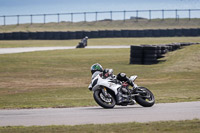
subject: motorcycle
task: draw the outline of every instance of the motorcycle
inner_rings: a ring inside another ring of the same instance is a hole
[[[128,105],[133,105],[137,102],[140,105],[144,107],[150,107],[154,105],[155,101],[155,99],[153,93],[148,89],[144,87],[136,86],[138,85],[133,82],[136,80],[137,76],[131,76],[129,79],[131,83],[132,81],[132,88],[129,88],[130,85],[129,85],[127,81],[120,81],[115,78],[113,78],[113,73],[112,75],[113,70],[111,69],[112,70],[106,73],[101,73],[92,79],[91,85],[92,85],[91,89],[93,92],[93,97],[97,104],[104,108],[114,108],[115,105],[127,106]]]

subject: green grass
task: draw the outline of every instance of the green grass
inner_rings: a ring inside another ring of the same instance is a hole
[[[200,19],[190,19],[192,20],[184,19],[179,19],[181,20],[177,21],[174,19],[165,19],[165,22],[160,19],[154,19],[150,21],[146,20],[140,20],[137,22],[134,20],[127,20],[124,22],[123,20],[109,21],[86,22],[77,22],[73,23],[69,22],[53,23],[41,24],[26,24],[14,25],[0,26],[0,33],[3,32],[12,32],[23,31],[27,32],[44,31],[80,31],[85,30],[83,31],[100,30],[112,30],[131,29],[165,29],[184,28],[200,28]]]
[[[149,44],[167,44],[177,42],[200,42],[200,37],[162,37],[158,38],[154,37],[155,38],[111,38],[93,39],[89,39],[88,41],[88,45],[91,46],[112,45],[130,45]],[[57,46],[76,46],[80,41],[80,39],[76,40],[21,40],[15,41],[17,40],[11,41],[10,40],[4,41],[0,41],[0,48],[5,48],[24,47],[38,47]]]
[[[92,125],[94,124],[87,125],[67,126],[42,126],[22,127],[0,127],[0,133],[49,133],[53,133],[57,132],[62,133],[79,133],[77,132],[86,133],[133,133],[131,132],[138,133],[150,133],[148,132],[155,133],[199,133],[200,129],[200,120],[194,119],[196,120],[176,121],[154,122],[146,123],[137,123],[133,122],[131,123],[115,124],[102,124]]]
[[[90,70],[90,66],[94,63],[98,62],[103,65],[104,68],[114,68],[114,73],[125,72],[129,76],[135,74],[139,76],[139,77],[136,83],[141,86],[147,86],[155,95],[157,103],[170,102],[199,101],[200,85],[199,78],[200,80],[200,45],[193,45],[167,54],[162,60],[167,60],[158,64],[152,65],[129,65],[130,49],[85,49],[61,50],[38,52],[0,55],[0,108],[31,108],[54,107],[64,107],[87,106],[97,105],[93,99],[92,93],[87,88],[90,82],[91,75]]]

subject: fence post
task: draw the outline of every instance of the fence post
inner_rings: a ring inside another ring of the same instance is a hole
[[[73,24],[73,13],[71,13],[71,21]]]
[[[58,12],[57,16],[58,20],[58,24],[60,21],[60,14]]]
[[[162,10],[162,19],[164,22],[164,10]]]
[[[17,25],[19,25],[19,15],[17,15]]]
[[[189,10],[189,20],[191,20],[191,10],[189,8],[188,12]]]
[[[151,10],[149,10],[149,21],[151,21]]]
[[[97,19],[98,15],[98,12],[94,13],[96,14],[96,23],[98,19],[98,17]]]
[[[30,15],[31,19],[31,26],[33,21],[32,20],[32,15]]]
[[[86,22],[87,21],[86,18],[86,12],[84,12],[84,21]]]
[[[112,22],[112,11],[110,11],[110,18]]]
[[[124,9],[124,21],[125,23],[126,15],[126,11]]]
[[[6,16],[2,16],[4,17],[4,27],[6,24]]]
[[[136,22],[138,22],[138,10],[136,10]]]
[[[46,22],[46,14],[44,14],[44,25]]]
[[[175,18],[176,16],[176,22],[178,20],[177,16],[178,18],[177,8],[175,11],[175,16],[176,14]]]

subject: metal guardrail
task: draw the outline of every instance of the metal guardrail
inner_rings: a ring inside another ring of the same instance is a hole
[[[36,23],[38,22],[33,21],[33,18],[38,17],[42,17],[43,20],[42,20],[44,24],[47,23],[46,18],[49,16],[53,16],[57,17],[57,21],[50,21],[60,23],[61,21],[60,17],[63,16],[70,16],[70,20],[68,20],[66,19],[65,21],[75,22],[74,17],[77,15],[82,15],[82,18],[79,19],[79,21],[84,21],[84,22],[88,21],[88,19],[87,15],[94,15],[94,21],[97,21],[105,19],[113,20],[113,15],[115,14],[120,15],[122,16],[117,18],[117,19],[126,21],[128,12],[129,13],[132,13],[134,20],[137,21],[142,18],[139,17],[143,16],[144,13],[147,13],[146,17],[144,17],[150,21],[153,19],[152,14],[154,13],[158,13],[161,15],[156,15],[156,18],[163,20],[164,20],[169,17],[166,17],[166,14],[170,12],[170,18],[174,18],[176,20],[180,20],[178,19],[182,18],[179,14],[183,12],[186,19],[191,20],[191,18],[200,18],[199,13],[200,15],[200,9],[167,9],[169,10],[164,9],[162,10],[133,10],[115,11],[108,11],[90,12],[83,12],[65,13],[46,14],[38,14],[20,15],[6,15],[0,16],[0,25],[8,25],[7,23],[7,19],[10,18],[16,18],[16,23],[13,23],[18,25],[25,22],[20,21],[20,18],[23,17],[29,17],[29,23],[31,24]],[[107,16],[100,19],[98,17],[99,15],[103,15],[101,14],[105,14],[109,15],[109,19],[108,16]],[[194,12],[199,15],[193,15]]]

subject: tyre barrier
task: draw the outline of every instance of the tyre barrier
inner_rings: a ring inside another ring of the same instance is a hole
[[[181,43],[164,44],[156,45],[143,45],[145,44],[139,45],[131,45],[130,48],[130,64],[135,64],[148,65],[160,63],[158,59],[163,58],[165,53],[177,50],[182,48],[186,46],[194,45],[195,44],[200,44],[198,43],[183,42]]]
[[[143,62],[143,46],[136,46],[132,45],[130,49],[131,49],[130,56],[131,57],[130,60],[130,64],[142,64]]]
[[[59,32],[61,31],[55,32],[50,31],[48,32],[20,32],[4,33],[0,33],[0,40],[26,40],[30,39],[47,40],[61,40],[76,39],[80,39],[86,36],[87,36],[90,38],[96,38],[121,37],[165,37],[184,36],[200,36],[200,29],[150,29],[146,30],[108,30],[88,31],[65,31]]]

